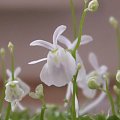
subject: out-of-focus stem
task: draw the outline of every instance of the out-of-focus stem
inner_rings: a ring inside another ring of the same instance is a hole
[[[74,39],[76,39],[77,35],[77,25],[76,18],[75,9],[74,5],[73,0],[70,0],[70,6],[72,18],[73,27]]]
[[[116,29],[117,40],[118,52],[118,69],[120,69],[120,30],[119,25]]]
[[[83,27],[85,20],[85,18],[87,13],[86,9],[87,5],[86,2],[84,8],[80,22],[78,36],[78,40],[76,45],[73,51],[72,52],[73,57],[76,59],[76,51],[78,48],[80,44],[81,40],[82,33],[83,31]]]

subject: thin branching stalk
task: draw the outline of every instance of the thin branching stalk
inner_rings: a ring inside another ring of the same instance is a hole
[[[109,79],[105,78],[106,84],[106,93],[108,97],[111,107],[112,113],[114,115],[116,115],[114,102],[113,98],[109,90],[109,85],[108,80]]]
[[[79,29],[78,37],[78,41],[73,51],[72,52],[73,57],[76,59],[76,51],[79,47],[81,40],[82,33],[83,31],[83,27],[85,20],[85,18],[87,13],[86,9],[87,5],[85,2],[84,8],[80,22]]]
[[[40,120],[44,120],[44,115],[46,108],[46,106],[44,98],[40,100],[42,100],[42,106],[40,116]]]
[[[9,120],[11,109],[11,103],[8,103],[7,111],[6,115],[5,120]]]

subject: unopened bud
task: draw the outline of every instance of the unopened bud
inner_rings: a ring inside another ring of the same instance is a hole
[[[9,41],[8,48],[11,53],[13,53],[14,50],[14,46],[11,41],[10,43]]]
[[[31,92],[30,91],[29,96],[35,99],[42,99],[44,96],[43,89],[43,85],[41,84],[37,86],[35,90],[35,92]]]
[[[115,84],[113,88],[113,89],[116,94],[119,95],[120,95],[120,90]]]
[[[3,48],[0,49],[0,54],[3,59],[5,56],[5,49]]]
[[[109,19],[109,22],[114,29],[116,29],[118,26],[118,22],[112,15]]]
[[[98,89],[99,87],[99,85],[97,84],[95,79],[93,78],[91,78],[88,82],[88,87],[91,89]]]
[[[118,81],[120,84],[120,70],[118,70],[116,76],[117,83]]]
[[[99,6],[98,0],[93,0],[89,2],[88,7],[86,10],[93,12],[97,11],[97,10]]]

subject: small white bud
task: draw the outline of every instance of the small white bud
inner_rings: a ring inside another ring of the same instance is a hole
[[[118,70],[116,76],[117,83],[118,81],[120,84],[120,70]]]
[[[5,49],[3,48],[0,49],[0,54],[3,59],[5,56]]]
[[[88,7],[86,10],[93,12],[97,11],[97,10],[99,6],[98,0],[93,0],[89,2]]]
[[[35,99],[42,99],[44,96],[43,89],[43,85],[41,84],[37,86],[35,90],[35,92],[31,92],[30,91],[29,96]]]
[[[115,19],[112,15],[109,19],[109,23],[111,24],[114,29],[116,29],[118,26],[118,21],[116,19],[116,17]]]
[[[113,87],[114,92],[118,95],[120,95],[120,90],[115,84]]]
[[[14,46],[12,42],[9,42],[8,47],[9,50],[12,54],[14,50]]]

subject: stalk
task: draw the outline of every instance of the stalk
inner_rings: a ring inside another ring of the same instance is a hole
[[[70,6],[72,18],[73,28],[74,39],[76,39],[77,35],[77,25],[76,20],[77,22],[76,18],[75,9],[74,5],[73,0],[70,0]]]

